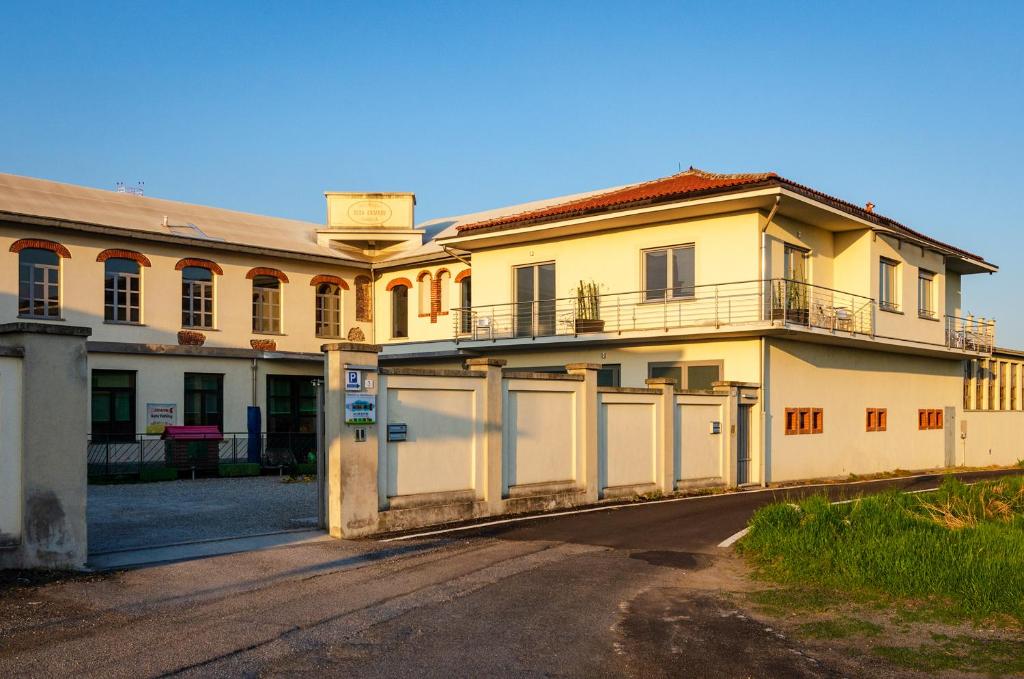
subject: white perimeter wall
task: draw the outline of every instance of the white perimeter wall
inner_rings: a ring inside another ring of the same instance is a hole
[[[503,489],[506,494],[511,487],[532,484],[566,482],[578,482],[581,478],[579,451],[582,400],[581,395],[582,381],[566,379],[503,379],[503,451]]]

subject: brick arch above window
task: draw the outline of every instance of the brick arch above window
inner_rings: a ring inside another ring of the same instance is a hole
[[[107,249],[97,254],[96,262],[104,262],[110,259],[127,259],[135,262],[144,267],[151,267],[151,261],[144,255],[135,251],[120,249]]]
[[[350,290],[349,286],[346,281],[340,277],[332,275],[320,274],[322,275],[317,275],[312,278],[310,284],[312,286],[317,286],[321,284],[328,283],[334,284],[345,290]]]
[[[251,280],[259,276],[268,276],[273,277],[284,283],[289,283],[289,279],[285,273],[277,269],[268,267],[256,267],[249,270],[246,275],[246,278]]]
[[[427,270],[422,270],[416,277],[416,282],[420,282],[427,278],[428,282],[431,278],[431,273]]]
[[[440,279],[444,273],[445,274],[451,275],[451,273],[449,269],[445,268],[441,268],[436,272],[435,277],[435,278]]]
[[[458,283],[462,282],[464,279],[471,277],[471,269],[466,269],[457,274],[454,279],[455,282]]]
[[[21,239],[16,241],[10,246],[9,251],[13,253],[18,253],[26,249],[41,249],[50,251],[55,253],[60,257],[70,259],[71,255],[70,251],[63,245],[53,241],[42,239]]]
[[[408,288],[412,288],[413,286],[411,281],[407,278],[397,278],[392,280],[388,283],[386,287],[386,291],[390,291],[399,286],[404,286]]]
[[[180,271],[187,267],[195,267],[204,268],[218,275],[223,275],[223,270],[218,264],[210,260],[197,258],[183,258],[178,261],[175,266],[175,270]]]

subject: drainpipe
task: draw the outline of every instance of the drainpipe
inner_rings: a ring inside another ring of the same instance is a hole
[[[760,467],[761,483],[762,487],[767,486],[768,471],[766,467],[768,456],[768,446],[771,439],[768,429],[768,400],[769,396],[768,371],[768,346],[766,337],[761,334],[759,342],[759,369],[761,386],[760,393],[760,420],[761,426]],[[774,217],[781,202],[781,195],[778,194],[760,234],[760,273],[759,277],[761,290],[761,310],[763,315],[766,308],[764,302],[764,291],[767,284],[765,279],[767,272],[767,255],[766,232]]]
[[[258,404],[257,400],[258,392],[257,363],[257,358],[253,358],[251,361],[251,374],[252,392],[251,405],[255,408]]]

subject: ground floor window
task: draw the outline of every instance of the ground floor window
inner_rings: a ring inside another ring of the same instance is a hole
[[[267,380],[267,433],[315,433],[317,405],[314,377],[310,376],[282,375],[268,375]]]
[[[223,375],[219,374],[195,373],[186,373],[184,381],[184,425],[203,425],[216,426],[223,432]]]
[[[600,387],[621,387],[621,364],[603,364],[598,372],[597,379],[597,385]]]
[[[131,371],[93,370],[91,389],[91,431],[93,443],[133,441],[136,431],[136,373]]]
[[[671,378],[676,384],[677,388],[691,390],[708,390],[713,389],[713,383],[722,379],[723,361],[709,361],[707,362],[656,362],[648,364],[648,377],[652,378],[661,377]]]

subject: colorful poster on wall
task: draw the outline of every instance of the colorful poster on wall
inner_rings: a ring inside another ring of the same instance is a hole
[[[360,393],[358,394],[346,394],[345,407],[345,424],[356,425],[371,424],[375,423],[375,395]]]
[[[176,424],[176,404],[147,403],[146,408],[146,434],[162,434],[167,426]]]

